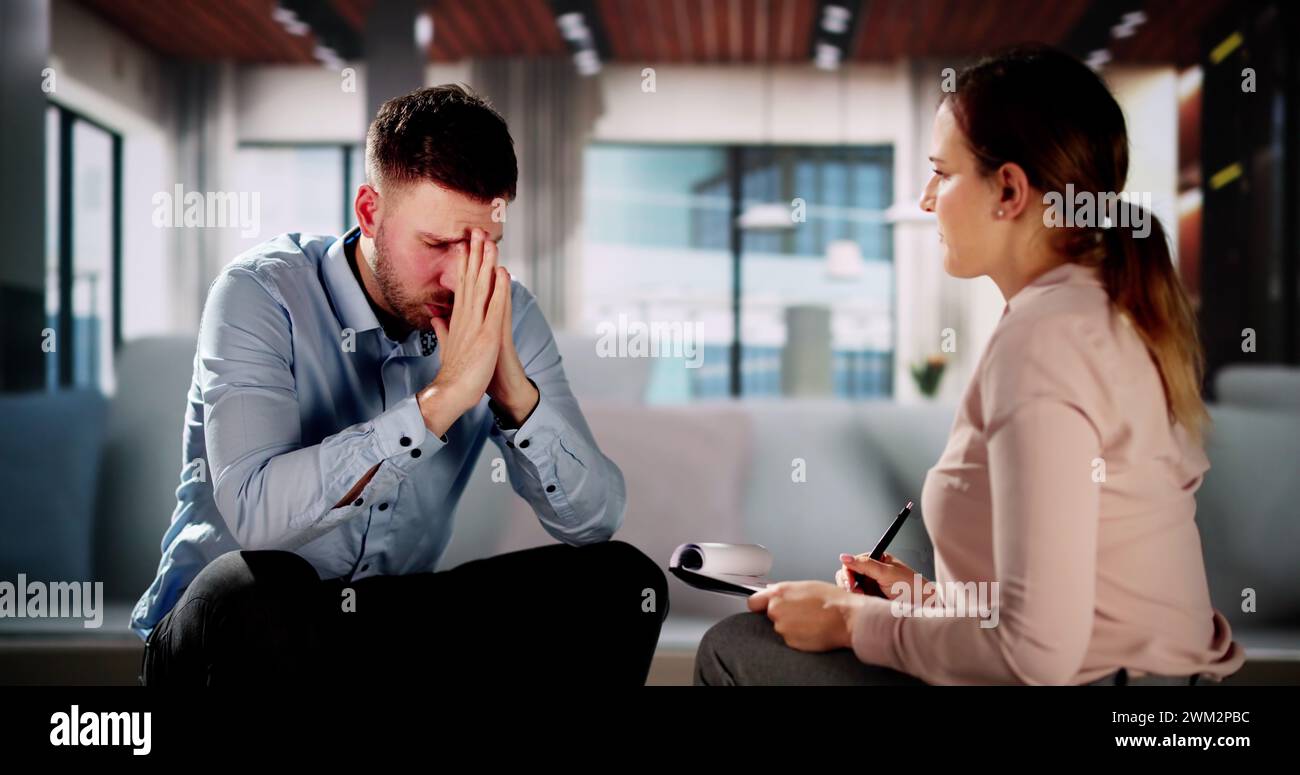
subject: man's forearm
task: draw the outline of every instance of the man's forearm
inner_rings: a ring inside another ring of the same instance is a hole
[[[440,438],[444,437],[445,433],[468,408],[464,401],[459,398],[455,392],[440,384],[436,380],[417,393],[417,400],[426,428]]]
[[[521,388],[508,394],[504,391],[494,394],[488,393],[492,400],[493,410],[508,428],[519,428],[524,424],[540,402],[540,393],[532,379],[525,379]]]

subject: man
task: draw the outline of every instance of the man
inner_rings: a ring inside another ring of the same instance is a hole
[[[203,312],[184,428],[184,466],[158,575],[133,611],[132,628],[146,640],[142,680],[148,684],[226,684],[551,679],[644,682],[668,603],[665,577],[654,562],[627,544],[609,540],[624,519],[625,491],[622,473],[599,449],[569,388],[551,332],[532,295],[496,263],[505,203],[516,194],[517,164],[507,124],[485,101],[458,86],[439,86],[391,100],[382,107],[366,135],[367,181],[354,196],[358,227],[338,239],[287,233],[251,250],[226,267],[212,284]],[[433,571],[450,539],[455,506],[487,437],[501,449],[514,490],[530,503],[544,528],[561,543]]]

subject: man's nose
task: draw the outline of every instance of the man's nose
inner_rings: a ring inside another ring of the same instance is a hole
[[[468,250],[468,242],[462,241],[453,244],[443,260],[443,264],[439,270],[438,282],[443,288],[455,292],[457,284],[457,276],[461,262]]]
[[[438,284],[446,290],[454,292],[457,290],[458,261],[452,261],[445,267],[441,271],[438,278]]]

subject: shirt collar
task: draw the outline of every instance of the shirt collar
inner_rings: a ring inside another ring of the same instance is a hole
[[[380,328],[380,324],[371,307],[350,265],[345,246],[359,237],[359,227],[355,227],[333,242],[327,250],[324,263],[323,277],[340,322],[346,328],[359,332]]]
[[[370,330],[378,330],[382,336],[387,337],[365,294],[350,264],[346,247],[360,237],[359,227],[354,227],[327,248],[323,272],[324,280],[342,326],[358,333]],[[433,333],[412,330],[403,341],[399,343],[402,354],[413,357],[426,357],[433,354],[437,342]]]
[[[1097,268],[1071,262],[1067,262],[1043,273],[1007,300],[1004,314],[1062,286],[1104,287]]]

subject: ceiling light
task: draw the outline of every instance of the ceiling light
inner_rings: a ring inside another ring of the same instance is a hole
[[[431,46],[434,36],[434,21],[430,14],[422,12],[415,18],[414,31],[415,41],[421,50],[426,50]]]

